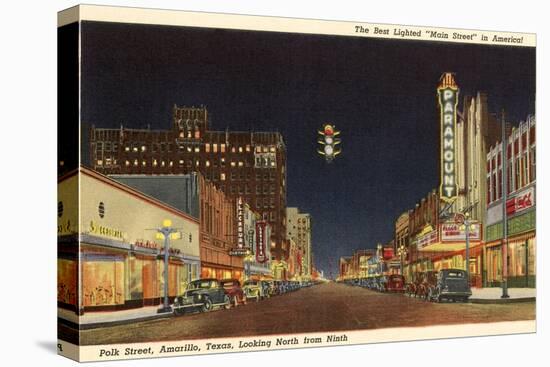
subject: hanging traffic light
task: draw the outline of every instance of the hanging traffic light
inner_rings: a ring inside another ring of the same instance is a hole
[[[318,151],[319,154],[324,156],[327,162],[328,163],[332,162],[337,155],[341,153],[341,149],[335,146],[341,143],[341,139],[337,138],[340,133],[341,132],[336,130],[334,125],[329,124],[325,124],[322,131],[317,131],[322,137],[318,138],[318,143],[322,146]]]

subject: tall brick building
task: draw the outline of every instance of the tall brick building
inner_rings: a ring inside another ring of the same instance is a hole
[[[115,128],[100,128],[92,126],[90,133],[90,164],[93,169],[105,174],[184,174],[196,171],[201,172],[207,180],[212,182],[227,195],[234,198],[240,196],[272,226],[271,244],[271,252],[274,259],[287,259],[289,249],[285,247],[286,219],[286,147],[281,134],[277,132],[252,132],[210,131],[208,112],[205,107],[179,107],[175,105],[173,109],[173,120],[172,129],[166,130]]]

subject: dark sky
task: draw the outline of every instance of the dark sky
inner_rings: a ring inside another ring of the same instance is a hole
[[[82,111],[83,133],[91,123],[99,127],[146,127],[167,129],[171,127],[171,110],[173,105],[207,105],[213,129],[281,131],[287,145],[288,167],[288,206],[296,206],[313,216],[313,248],[316,265],[327,272],[337,273],[337,259],[360,248],[374,248],[377,243],[391,240],[395,219],[438,185],[438,117],[436,88],[440,75],[446,71],[455,72],[462,96],[484,91],[488,93],[490,112],[497,112],[504,108],[513,124],[535,112],[535,49],[412,41],[380,40],[358,37],[324,36],[263,32],[200,29],[194,28],[84,22],[82,41]],[[331,164],[327,164],[316,152],[317,131],[325,122],[333,122],[341,132],[343,153]]]

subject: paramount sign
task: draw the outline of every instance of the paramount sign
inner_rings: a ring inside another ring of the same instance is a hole
[[[441,82],[438,88],[439,99],[441,115],[441,180],[440,195],[442,200],[450,201],[458,195],[458,186],[456,180],[456,127],[458,94],[458,88],[456,84],[452,73],[444,73],[441,78]]]

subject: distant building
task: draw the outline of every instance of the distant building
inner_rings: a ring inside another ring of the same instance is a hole
[[[300,266],[301,268],[301,276],[307,278],[311,276],[312,266],[312,249],[311,226],[311,216],[307,213],[300,213],[299,209],[294,207],[290,207],[286,209],[287,225],[287,237],[293,240],[302,253],[302,257]]]

